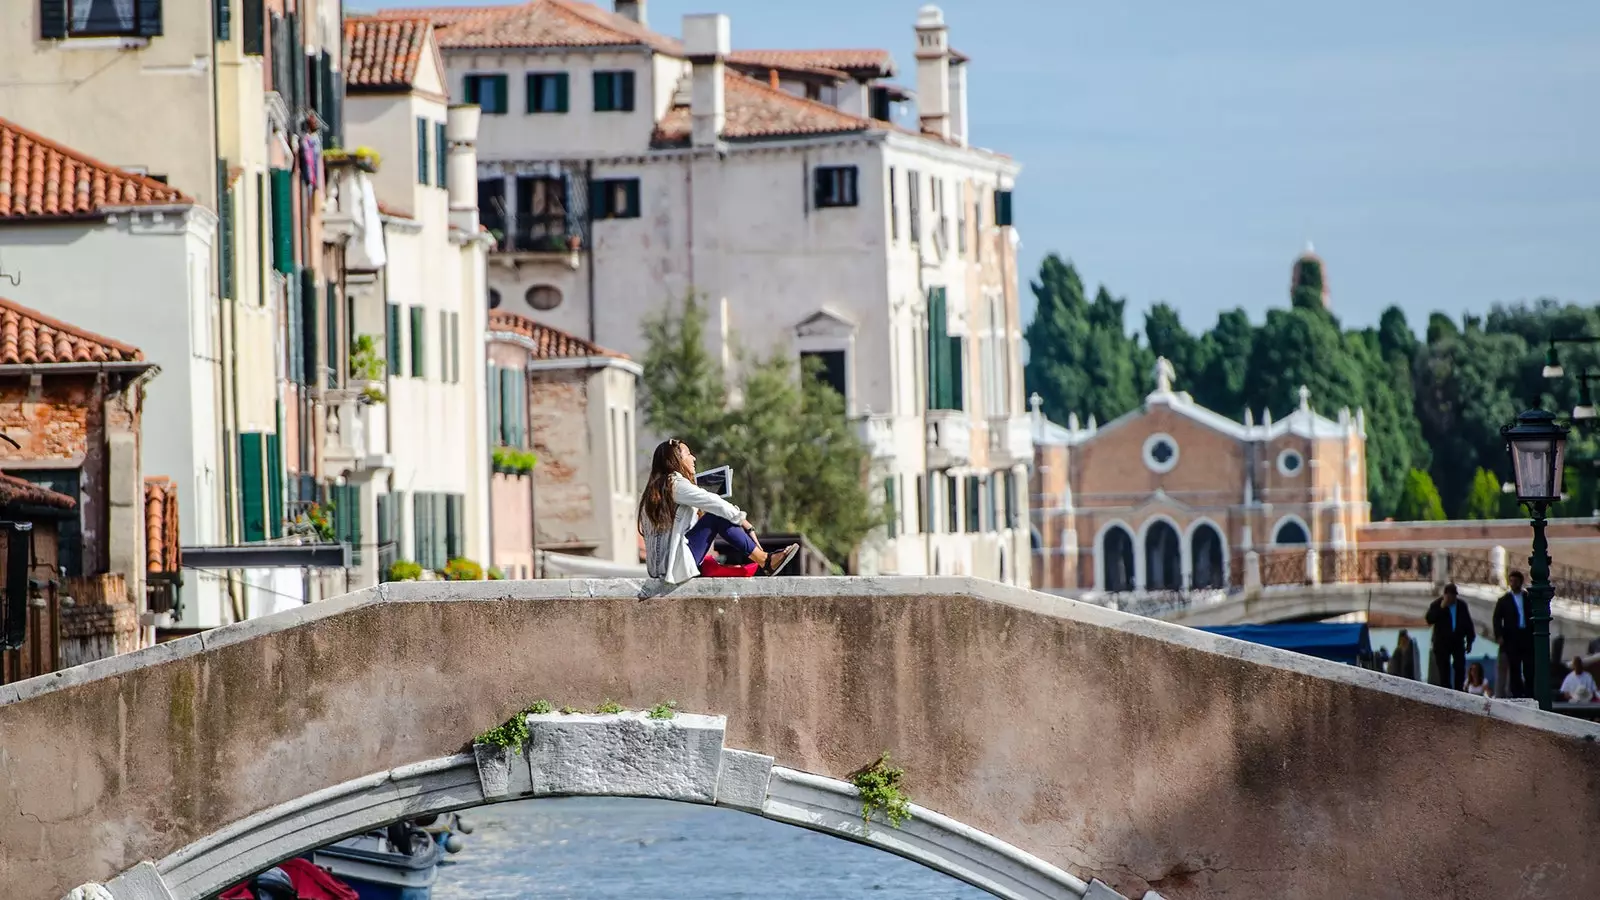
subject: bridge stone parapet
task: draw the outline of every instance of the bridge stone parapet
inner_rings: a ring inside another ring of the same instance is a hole
[[[1580,721],[1248,644],[1094,606],[969,579],[812,579],[694,582],[663,594],[632,581],[393,584],[0,689],[0,897],[51,900],[90,880],[114,897],[189,900],[290,853],[393,819],[551,793],[612,791],[722,805],[869,843],[941,869],[1003,896],[1393,898],[1424,896],[1583,896],[1600,891],[1600,860],[1582,850],[1600,823],[1600,727]],[[665,726],[637,714],[589,719],[533,716],[525,750],[490,760],[470,747],[471,736],[539,698],[591,708],[607,697],[636,710],[672,699],[688,712]],[[849,774],[888,750],[905,770],[915,816],[900,829],[864,822]]]

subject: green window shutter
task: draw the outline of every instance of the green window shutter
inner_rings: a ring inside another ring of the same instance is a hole
[[[491,111],[496,114],[506,114],[509,105],[508,76],[501,74],[492,76],[491,81],[494,95],[491,99]]]
[[[267,522],[268,510],[266,492],[263,435],[259,433],[246,433],[239,435],[239,446],[241,501],[241,515],[243,526],[243,537],[246,542],[259,542],[268,538]]]
[[[319,351],[318,318],[318,275],[314,268],[301,269],[301,285],[300,289],[301,311],[300,320],[302,335],[303,384],[314,385],[318,384],[317,371],[321,357]]]
[[[327,337],[325,349],[329,373],[329,386],[345,382],[349,370],[346,353],[339,338],[340,331],[339,320],[338,284],[334,281],[326,281],[324,290],[326,331]]]
[[[528,384],[526,373],[521,369],[517,370],[516,388],[516,424],[517,446],[521,448],[527,448],[531,442],[528,423]]]
[[[228,165],[227,160],[218,160],[218,226],[219,290],[222,299],[235,299],[235,213],[233,192],[229,184]]]
[[[607,193],[611,181],[603,179],[596,179],[589,182],[589,214],[592,219],[602,219],[610,217],[607,208]]]
[[[231,40],[231,21],[232,17],[231,0],[215,0],[215,13],[214,20],[216,39],[225,42]]]
[[[635,107],[635,76],[633,71],[626,71],[619,73],[620,86],[619,109],[623,111],[633,111]]]
[[[68,34],[68,0],[40,0],[39,4],[40,12],[40,39],[50,40],[65,39]]]
[[[425,567],[429,567],[428,539],[429,529],[431,525],[431,514],[427,507],[428,494],[416,491],[413,495],[413,527],[414,561]]]
[[[270,198],[267,177],[264,173],[257,172],[255,178],[257,242],[255,263],[253,267],[258,279],[258,304],[265,306],[269,301],[269,285],[270,277],[267,272],[268,246],[268,234],[270,230]]]
[[[435,123],[435,144],[437,160],[437,186],[441,188],[448,188],[448,143],[445,123]]]
[[[929,409],[947,409],[949,390],[948,372],[949,366],[947,356],[949,349],[944,288],[935,287],[929,289],[928,304],[928,357],[929,379],[927,396]]]
[[[434,515],[432,530],[434,559],[434,569],[439,570],[444,569],[450,557],[448,552],[449,530],[449,494],[435,493],[432,499],[431,505]]]
[[[400,306],[390,302],[387,307],[386,361],[387,373],[392,376],[402,375],[403,338],[402,334],[403,326]]]
[[[429,127],[426,119],[418,117],[416,123],[417,148],[416,152],[417,166],[417,183],[424,185],[429,185],[430,164],[429,157]]]
[[[459,337],[460,333],[459,324],[460,318],[458,313],[452,312],[450,316],[450,339],[453,350],[451,357],[451,366],[450,379],[451,383],[460,383],[460,359],[459,352],[460,344]]]
[[[502,422],[501,407],[501,369],[491,362],[487,368],[486,386],[487,392],[488,432],[492,445],[497,445],[501,443],[499,436]]]
[[[460,558],[463,554],[462,538],[464,505],[464,498],[460,495],[450,494],[445,496],[446,504],[446,523],[445,528],[446,542],[446,560]]]
[[[558,113],[567,113],[569,109],[569,75],[564,72],[554,76],[555,80],[556,102],[554,111]]]
[[[450,343],[449,316],[448,312],[444,310],[439,310],[440,334],[439,338],[441,346],[439,379],[441,383],[448,383],[452,356],[454,349]]]
[[[637,218],[641,215],[640,204],[640,179],[628,179],[623,182],[625,197],[625,205],[620,218]]]
[[[593,77],[594,101],[593,106],[595,111],[613,111],[613,73],[605,72],[594,72]]]
[[[898,517],[899,506],[896,488],[896,476],[890,475],[884,481],[886,513],[888,518],[887,523],[887,533],[890,538],[898,536]]]
[[[143,0],[137,6],[138,13],[137,34],[142,37],[153,37],[162,35],[162,8],[161,0]]]
[[[288,169],[271,169],[271,225],[273,245],[273,260],[276,271],[287,276],[294,272],[293,172]]]
[[[948,338],[949,348],[947,357],[949,376],[948,410],[964,410],[964,345],[961,337],[953,336]]]
[[[248,55],[260,56],[264,54],[265,36],[265,17],[263,0],[242,0],[241,5],[243,52]]]
[[[516,427],[516,416],[517,370],[503,367],[500,371],[500,428],[498,432],[498,443],[507,446],[517,446],[514,438]]]
[[[411,310],[411,377],[425,378],[425,308],[415,305]]]
[[[463,78],[464,97],[467,104],[482,106],[481,92],[483,76],[468,75]]]
[[[266,435],[267,522],[266,529],[268,537],[273,538],[283,536],[284,515],[284,470],[282,457],[281,438],[276,432]]]

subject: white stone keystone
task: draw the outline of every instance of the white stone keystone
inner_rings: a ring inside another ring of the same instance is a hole
[[[477,765],[481,787],[486,800],[490,800],[527,794],[532,790],[529,768],[520,750],[474,744],[473,750]]]
[[[174,900],[174,897],[153,862],[145,861],[124,872],[106,884],[103,889],[115,900]]]
[[[742,750],[724,749],[722,753],[721,768],[718,780],[716,798],[717,805],[761,814],[766,800],[774,761],[773,757]]]
[[[528,759],[534,796],[623,796],[655,798],[710,804],[716,801],[726,722],[726,717],[680,714],[671,719],[656,720],[639,711],[612,715],[529,715]]]

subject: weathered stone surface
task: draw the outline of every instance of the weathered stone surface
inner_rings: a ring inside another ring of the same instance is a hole
[[[772,757],[761,754],[725,748],[722,754],[721,769],[718,781],[716,800],[717,805],[760,813],[767,797],[768,785],[774,762]]]
[[[529,715],[530,736],[527,751],[534,796],[595,795],[646,797],[701,803],[715,802],[726,721],[722,716],[680,714],[669,720],[651,720],[645,713],[633,712],[612,715]]]
[[[1089,884],[1087,890],[1084,894],[1082,900],[1128,900],[1123,896],[1098,879],[1094,879]]]
[[[1600,894],[1600,857],[1586,850],[1600,829],[1600,729],[1583,722],[989,583],[953,578],[800,578],[690,582],[658,598],[640,600],[638,582],[437,582],[386,586],[0,689],[0,898],[55,900],[75,886],[175,853],[267,809],[358,778],[463,753],[472,737],[535,699],[589,707],[608,698],[638,709],[672,697],[686,710],[727,714],[727,745],[770,755],[782,766],[840,779],[889,749],[915,802],[1130,897],[1155,889],[1168,899],[1290,897],[1300,900],[1412,900],[1460,884],[1459,897],[1582,897]],[[461,777],[480,793],[475,763],[463,759]]]
[[[512,792],[513,768],[526,770],[527,766],[521,752],[508,748],[493,747],[475,744],[473,748],[483,792],[485,799],[497,799],[504,798]]]
[[[145,861],[104,885],[106,889],[115,900],[175,900],[153,862]]]

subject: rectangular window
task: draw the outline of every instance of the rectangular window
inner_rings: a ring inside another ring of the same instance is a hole
[[[386,361],[387,373],[391,376],[400,376],[403,370],[403,321],[399,304],[389,303],[387,307]]]
[[[593,74],[594,98],[594,110],[598,112],[630,112],[634,110],[634,97],[635,77],[633,71],[598,71]]]
[[[1008,227],[1013,224],[1012,213],[1012,192],[1008,190],[997,190],[994,194],[995,216],[995,224],[999,227]]]
[[[959,502],[961,495],[960,480],[957,476],[947,474],[944,479],[947,533],[952,534],[960,533],[961,520]]]
[[[363,503],[363,486],[359,483],[334,486],[332,490],[335,540],[341,543],[349,544],[351,548],[351,560],[353,565],[360,565],[363,540],[361,524],[361,515]]]
[[[105,0],[40,0],[40,36],[44,39],[56,39],[86,37],[153,37],[162,35],[162,0],[126,0],[116,3]],[[227,36],[219,33],[219,38],[225,40]]]
[[[814,204],[816,208],[853,207],[858,205],[857,177],[858,171],[857,166],[827,166],[814,169]]]
[[[909,239],[914,244],[919,244],[921,239],[920,177],[916,171],[907,171],[907,177],[909,220]]]
[[[301,269],[300,290],[299,294],[301,310],[298,320],[301,329],[302,343],[302,383],[309,386],[319,384],[318,371],[320,365],[319,318],[318,299],[320,291],[318,274],[314,268]]]
[[[1003,484],[1003,504],[1004,520],[1008,528],[1016,528],[1020,525],[1017,505],[1015,501],[1016,491],[1016,477],[1014,471],[1004,471]]]
[[[223,42],[231,40],[231,0],[214,0],[214,27],[216,40]]]
[[[803,370],[811,374],[821,383],[832,389],[842,398],[847,397],[846,387],[847,383],[845,351],[818,351],[802,352],[800,356]]]
[[[965,485],[965,524],[967,533],[980,533],[982,529],[981,512],[982,512],[981,483],[977,477],[969,476],[964,479]]]
[[[965,183],[959,183],[957,193],[958,219],[957,223],[958,255],[964,256],[967,249],[968,237],[967,220],[966,187]]]
[[[435,569],[433,558],[433,530],[432,493],[416,492],[413,496],[413,535],[415,562],[426,569]]]
[[[527,412],[523,374],[519,369],[505,368],[500,370],[500,423],[498,442],[502,445],[517,448],[524,446],[525,427]]]
[[[900,510],[896,487],[897,476],[891,475],[884,480],[885,502],[885,511],[887,522],[887,536],[892,539],[899,535],[900,525]]]
[[[418,306],[414,306],[410,308],[411,320],[410,350],[411,354],[411,377],[426,378],[425,359],[425,308]]]
[[[436,178],[435,182],[436,186],[442,189],[448,188],[448,161],[446,127],[445,123],[435,123]]]
[[[963,345],[960,337],[948,335],[946,292],[944,287],[929,288],[928,303],[928,408],[936,410],[963,410],[964,387],[962,375],[963,363]]]
[[[439,379],[441,383],[450,383],[451,360],[454,349],[450,343],[449,312],[440,309],[439,313],[440,331],[439,335],[440,345],[440,366]]]
[[[265,43],[266,19],[262,0],[241,0],[241,6],[243,41],[243,54],[259,56],[264,55]]]
[[[264,306],[269,302],[269,292],[270,276],[267,269],[270,200],[265,173],[257,172],[255,176],[256,219],[255,224],[257,230],[256,252],[255,259],[246,265],[255,271],[258,284],[257,304]]]
[[[428,185],[430,181],[431,168],[429,157],[429,138],[430,132],[429,121],[419,116],[416,120],[416,162],[417,184]]]
[[[295,269],[293,209],[294,181],[292,169],[271,169],[271,226],[274,269],[281,274],[290,275]]]
[[[451,383],[460,383],[459,328],[459,314],[452,311],[450,315],[449,332],[452,351],[451,355],[450,378]]]
[[[495,363],[489,362],[486,369],[487,374],[486,381],[488,421],[488,433],[494,446],[498,446],[501,442],[499,438],[502,421],[501,410],[501,369]]]
[[[567,113],[569,109],[569,75],[563,71],[554,73],[528,73],[526,77],[527,112],[531,114],[542,113]]]
[[[469,74],[464,77],[464,88],[465,102],[479,106],[484,115],[503,115],[508,111],[507,94],[508,77],[503,74]]]
[[[445,556],[447,561],[464,556],[464,496],[456,494],[445,495]]]
[[[917,475],[916,480],[916,521],[918,533],[932,533],[933,529],[931,499],[928,495],[928,479],[923,475]]]
[[[897,175],[895,167],[890,167],[888,171],[888,190],[890,213],[890,235],[892,240],[899,240],[899,215],[897,191]]]
[[[268,536],[268,514],[265,455],[265,436],[261,433],[241,433],[238,438],[238,449],[241,501],[241,514],[244,541],[248,543],[265,541]]]
[[[269,432],[266,436],[267,534],[270,539],[284,536],[285,514],[285,503],[284,470],[281,435]]]
[[[870,88],[870,117],[876,120],[886,122],[892,122],[892,102],[890,93],[888,88],[879,86]]]
[[[624,437],[623,453],[624,457],[624,473],[627,484],[626,491],[631,494],[636,493],[635,474],[635,468],[633,464],[633,449],[635,441],[632,419],[632,411],[624,408],[623,413]]]
[[[593,219],[615,219],[636,218],[640,217],[640,181],[636,178],[630,179],[611,179],[595,180],[591,182],[590,197],[590,213]]]
[[[983,201],[984,191],[980,189],[974,192],[972,226],[973,224],[974,258],[977,262],[982,260],[982,243]]]
[[[348,371],[348,352],[345,341],[341,340],[341,332],[339,319],[338,284],[332,280],[325,283],[324,298],[324,314],[326,338],[325,348],[328,370],[327,376],[328,387],[333,388],[345,384]]]
[[[511,249],[519,251],[564,251],[568,246],[570,199],[567,179],[563,177],[537,176],[517,176],[515,183],[515,212],[509,227]]]

